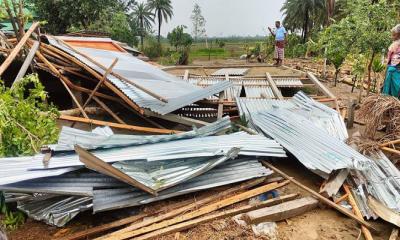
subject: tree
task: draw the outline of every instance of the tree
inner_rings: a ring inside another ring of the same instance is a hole
[[[196,41],[201,37],[204,36],[205,32],[206,32],[205,27],[206,20],[205,19],[202,15],[200,6],[196,3],[192,12],[191,18],[193,26],[193,31],[192,31],[195,42]]]
[[[155,16],[158,20],[158,43],[160,43],[161,32],[161,28],[163,21],[167,22],[173,15],[173,8],[171,4],[171,0],[149,0],[148,3],[149,7],[155,12]]]
[[[316,27],[320,28],[322,26],[326,24],[327,15],[326,4],[326,0],[286,0],[281,10],[285,16],[284,20],[284,24],[288,29],[293,31],[297,30],[301,30],[302,32],[303,43],[306,43],[310,30]]]
[[[154,23],[154,15],[151,11],[150,7],[146,4],[142,3],[139,3],[133,7],[133,12],[130,14],[133,18],[133,20],[138,28],[138,32],[140,37],[141,45],[142,50],[143,48],[143,40],[147,32],[151,27],[152,23]]]
[[[168,33],[167,37],[169,41],[170,44],[175,47],[176,51],[180,53],[181,55],[180,59],[179,60],[179,64],[186,65],[188,62],[190,45],[191,46],[193,42],[193,39],[190,34],[184,32],[184,31],[187,27],[183,25],[180,26],[178,26],[171,31],[173,32]]]

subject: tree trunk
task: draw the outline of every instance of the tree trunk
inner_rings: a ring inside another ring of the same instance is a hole
[[[334,84],[335,88],[337,85],[337,81],[338,75],[340,71],[340,68],[337,68],[335,72],[335,77]]]
[[[162,14],[160,10],[158,12],[158,42],[160,45],[160,38],[161,32],[160,34],[161,30],[162,20],[162,15],[160,14]]]
[[[304,30],[303,43],[306,43],[308,35],[309,19],[309,11],[307,10],[305,15],[304,26]]]
[[[367,95],[369,95],[370,91],[370,89],[372,81],[371,74],[372,70],[372,66],[375,55],[375,53],[373,50],[371,58],[368,65],[368,80],[367,91]]]
[[[144,49],[144,29],[143,18],[144,17],[140,18],[140,33],[141,47],[142,52]]]

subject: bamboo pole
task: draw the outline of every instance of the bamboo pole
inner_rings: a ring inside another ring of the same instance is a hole
[[[38,21],[32,24],[32,25],[27,32],[18,43],[11,52],[0,67],[0,77],[2,76],[5,71],[13,61],[27,41],[32,33],[39,25]],[[8,1],[3,1],[6,2]]]

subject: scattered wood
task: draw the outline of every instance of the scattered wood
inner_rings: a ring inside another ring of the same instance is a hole
[[[105,110],[101,108],[97,107],[87,107],[83,110],[88,114],[93,115],[101,115],[105,114]],[[80,109],[76,108],[72,109],[66,110],[64,110],[58,112],[62,115],[73,116],[78,116],[80,113]]]
[[[398,227],[400,227],[400,214],[397,213],[390,209],[380,202],[371,196],[369,196],[368,199],[368,205],[374,212],[376,214],[381,218],[386,221],[391,223],[397,226]]]
[[[99,120],[80,118],[82,117],[76,117],[70,116],[62,115],[58,118],[61,120],[65,120],[74,122],[78,122],[96,125],[103,126],[108,126],[113,128],[122,129],[138,132],[150,133],[159,134],[174,134],[182,132],[180,131],[154,128],[137,126],[131,125],[122,124],[109,122]]]
[[[265,161],[262,161],[263,164],[269,168],[294,184],[306,191],[310,193],[319,200],[323,203],[333,208],[352,219],[365,226],[369,229],[375,232],[380,232],[370,224],[363,219],[356,216],[350,212],[346,209],[336,204],[325,197],[304,185],[299,182],[272,165]]]
[[[32,61],[35,55],[35,54],[39,47],[39,42],[37,41],[35,41],[32,46],[26,58],[17,75],[13,83],[12,84],[11,89],[13,89],[15,85],[17,85],[19,81],[23,78],[26,73],[26,72],[31,64]]]
[[[11,52],[7,57],[4,62],[0,65],[0,77],[2,76],[5,71],[14,60],[21,50],[35,29],[39,26],[39,22],[36,22],[32,24],[32,25],[26,33],[21,39]]]
[[[345,191],[348,196],[348,201],[352,207],[354,214],[358,217],[363,218],[363,215],[360,210],[350,190],[349,186],[345,184],[343,187]],[[361,230],[366,240],[373,240],[371,233],[365,226],[361,225]]]
[[[349,173],[349,170],[347,169],[341,169],[343,170],[339,170],[332,172],[324,185],[320,191],[320,194],[326,197],[331,197],[337,193],[340,189],[347,177]]]
[[[112,234],[108,237],[100,238],[98,239],[125,239],[132,238],[138,236],[164,228],[202,216],[225,207],[242,201],[256,196],[261,194],[278,188],[288,184],[289,180],[281,183],[273,183],[262,186],[236,195],[222,200],[203,207],[186,214],[158,223],[132,231],[126,231],[120,234]]]
[[[192,220],[177,224],[140,236],[134,239],[142,240],[150,239],[185,230],[196,226],[201,224],[220,219],[240,214],[245,212],[250,211],[257,209],[274,205],[280,203],[292,200],[298,196],[298,194],[291,194],[264,201],[259,203],[255,205],[247,205],[237,208],[233,209],[215,213],[202,217],[197,218]]]
[[[304,198],[298,199],[283,203],[270,207],[263,208],[249,212],[244,215],[244,220],[249,224],[258,224],[262,222],[274,222],[283,220],[300,215],[311,210],[315,209],[318,205],[319,201],[314,198],[310,197],[306,197]]]
[[[275,82],[271,76],[270,73],[267,72],[266,74],[266,78],[268,82],[270,87],[274,94],[277,99],[282,100],[284,99],[281,92],[277,86],[276,86]]]

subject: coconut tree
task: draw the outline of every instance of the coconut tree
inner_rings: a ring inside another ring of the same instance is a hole
[[[161,28],[163,21],[167,22],[173,15],[173,8],[171,4],[171,0],[149,0],[148,3],[149,7],[153,10],[158,21],[158,43],[160,43],[161,29]]]
[[[143,50],[143,44],[144,40],[143,40],[146,33],[150,28],[151,30],[152,23],[154,23],[154,14],[152,10],[148,4],[143,3],[139,3],[134,5],[133,10],[130,16],[134,19],[133,20],[137,27],[138,25],[138,30],[141,42],[141,47]]]

